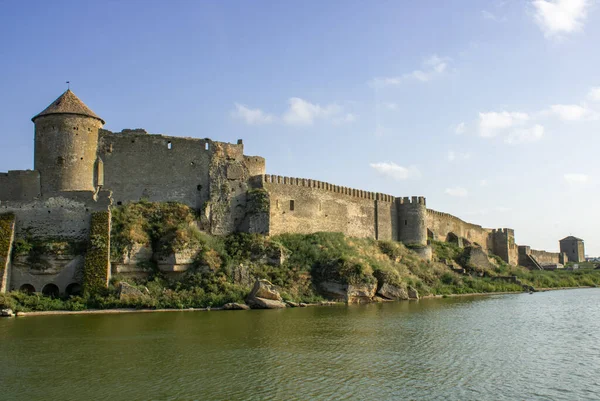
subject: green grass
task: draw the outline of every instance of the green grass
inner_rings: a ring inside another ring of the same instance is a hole
[[[196,251],[194,266],[176,280],[168,278],[152,264],[148,264],[149,277],[142,279],[134,279],[117,276],[113,277],[109,286],[104,293],[72,298],[56,299],[16,292],[0,295],[0,306],[7,306],[17,310],[77,310],[95,308],[184,308],[215,307],[230,302],[243,302],[256,279],[267,279],[277,287],[284,299],[299,302],[315,302],[325,299],[319,291],[319,283],[330,281],[360,286],[385,283],[404,288],[411,286],[417,289],[420,295],[441,295],[522,291],[521,285],[501,280],[493,280],[490,276],[517,276],[524,284],[544,288],[600,285],[600,271],[587,269],[572,271],[531,271],[522,267],[508,265],[498,258],[490,255],[493,268],[482,271],[486,276],[457,274],[440,260],[462,261],[463,250],[452,244],[432,242],[434,261],[424,261],[414,252],[399,242],[347,237],[339,233],[285,234],[271,237],[239,233],[223,237],[210,236],[196,229],[194,212],[186,206],[172,203],[162,204],[140,202],[113,209],[113,217],[111,245],[113,254],[122,253],[135,243],[151,245],[154,251],[160,254],[186,248]],[[140,288],[142,295],[121,302],[117,295],[120,280]]]

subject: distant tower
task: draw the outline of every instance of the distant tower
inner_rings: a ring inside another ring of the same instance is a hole
[[[96,180],[98,132],[105,122],[84,104],[71,90],[67,90],[43,111],[31,119],[35,125],[35,136],[34,169],[40,173],[42,195],[60,191],[94,191],[97,186]]]
[[[427,214],[425,198],[413,196],[412,199],[407,197],[401,198],[397,198],[398,206],[398,217],[399,221],[398,234],[398,240],[407,245],[427,245],[427,235],[426,218]]]

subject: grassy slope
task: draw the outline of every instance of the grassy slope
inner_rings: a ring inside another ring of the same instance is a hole
[[[28,295],[17,292],[0,295],[0,305],[19,310],[46,310],[131,307],[144,308],[180,308],[218,306],[228,302],[241,302],[248,293],[255,278],[266,278],[278,287],[285,300],[312,302],[323,299],[317,290],[318,283],[326,280],[358,285],[366,283],[385,282],[402,287],[414,286],[421,295],[440,295],[516,291],[522,291],[521,285],[472,275],[459,275],[438,260],[452,260],[464,263],[461,249],[447,243],[433,243],[434,262],[425,262],[399,242],[346,237],[339,233],[287,234],[271,237],[246,234],[235,234],[225,237],[213,237],[200,232],[193,223],[193,212],[185,206],[174,204],[152,204],[143,202],[117,209],[113,214],[112,253],[117,256],[136,242],[150,244],[156,252],[163,253],[190,248],[198,251],[195,265],[178,280],[169,280],[150,263],[150,277],[140,281],[126,280],[144,290],[146,295],[122,303],[117,296],[117,286],[124,277],[114,276],[107,291],[86,298],[52,299],[37,294]],[[592,286],[600,284],[600,271],[587,270],[552,272],[530,271],[522,267],[508,266],[497,258],[493,258],[495,268],[484,271],[470,271],[488,276],[517,275],[524,284],[545,288],[554,287]]]

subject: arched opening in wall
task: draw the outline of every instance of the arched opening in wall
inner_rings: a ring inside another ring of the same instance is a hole
[[[45,285],[42,290],[42,294],[49,297],[56,298],[59,296],[60,292],[58,286],[52,283],[48,283],[50,284]]]
[[[207,141],[205,144],[205,150],[208,151],[209,149],[209,144]]]
[[[82,293],[82,288],[80,284],[78,283],[72,283],[67,286],[65,291],[66,295],[71,296],[80,296]]]
[[[430,240],[435,240],[435,236],[433,232],[429,229],[427,229],[427,238]]]
[[[167,147],[170,151],[172,148],[172,143],[170,140],[167,144]]]
[[[24,284],[18,289],[22,292],[29,294],[31,294],[35,292],[35,289],[33,285],[29,284]]]

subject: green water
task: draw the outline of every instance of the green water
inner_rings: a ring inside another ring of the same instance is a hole
[[[524,399],[567,400],[600,398],[600,288],[541,293],[429,300],[360,306],[319,307],[266,311],[180,312],[109,315],[43,316],[0,320],[0,400],[41,400],[239,400],[377,399],[502,400]]]

